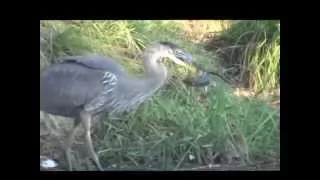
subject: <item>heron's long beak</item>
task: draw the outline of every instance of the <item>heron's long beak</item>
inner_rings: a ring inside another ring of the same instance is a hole
[[[170,59],[174,60],[172,61],[179,65],[186,66],[188,65],[186,64],[191,64],[192,62],[192,55],[188,53],[186,53],[185,56],[180,59],[174,56],[170,56]]]
[[[191,64],[193,59],[192,55],[189,53],[185,53],[184,61],[189,64]]]

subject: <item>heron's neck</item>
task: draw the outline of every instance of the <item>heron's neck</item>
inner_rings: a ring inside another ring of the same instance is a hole
[[[114,92],[120,93],[117,95],[123,99],[120,100],[124,103],[117,106],[127,108],[137,107],[137,106],[149,98],[165,83],[167,76],[167,70],[163,64],[156,62],[161,57],[159,53],[146,53],[144,57],[144,67],[145,73],[144,77],[129,77],[125,76],[121,78],[117,87],[120,89]]]
[[[145,54],[144,59],[144,65],[145,75],[141,80],[146,87],[146,88],[152,90],[150,91],[156,90],[162,86],[165,82],[167,78],[167,70],[164,65],[156,61],[160,60],[161,56],[161,53],[156,52],[154,53],[149,53]]]
[[[156,62],[161,58],[161,54],[156,52],[157,48],[156,50],[151,48],[152,49],[146,49],[144,54],[143,55],[143,59],[145,75],[142,77],[137,77],[125,78],[123,82],[120,84],[122,84],[121,88],[121,92],[125,91],[127,95],[130,94],[133,96],[143,97],[146,98],[153,94],[156,91],[164,84],[167,78],[167,70],[163,64]]]

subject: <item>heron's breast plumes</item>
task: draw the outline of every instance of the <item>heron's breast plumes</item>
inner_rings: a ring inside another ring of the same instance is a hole
[[[106,103],[104,108],[109,109],[109,114],[119,113],[125,111],[129,112],[137,108],[154,94],[154,92],[158,90],[161,86],[159,83],[154,83],[154,79],[144,78],[137,80],[137,79],[129,81],[121,81],[121,78],[117,85],[107,98],[109,99]]]

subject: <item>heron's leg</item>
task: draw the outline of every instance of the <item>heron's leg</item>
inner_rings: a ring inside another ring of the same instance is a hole
[[[71,149],[70,149],[75,136],[76,132],[79,127],[80,123],[81,122],[79,118],[76,118],[74,122],[74,125],[72,129],[69,134],[68,133],[67,139],[65,143],[65,154],[69,170],[70,171],[72,171],[71,153]]]
[[[104,170],[101,165],[98,157],[95,152],[92,143],[90,127],[91,129],[91,115],[89,113],[83,112],[82,114],[81,112],[81,117],[84,127],[85,131],[85,135],[86,145],[88,149],[89,153],[91,157],[95,163],[95,164],[100,171],[102,171]]]

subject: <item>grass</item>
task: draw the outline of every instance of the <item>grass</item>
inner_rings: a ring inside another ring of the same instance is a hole
[[[229,71],[229,74],[237,78],[238,81],[245,84],[245,86],[257,93],[264,91],[268,91],[279,88],[280,82],[280,21],[240,21],[240,22],[232,24],[231,27],[222,32],[218,38],[214,38],[208,43],[211,49],[215,49],[217,54],[221,57],[223,63]],[[219,43],[218,47],[215,46]]]
[[[204,93],[201,88],[193,88],[187,87],[180,82],[176,80],[174,86],[157,92],[150,100],[141,105],[135,113],[119,116],[119,120],[110,121],[105,118],[93,128],[93,139],[95,148],[99,153],[103,166],[117,168],[142,169],[175,170],[202,165],[227,163],[231,164],[242,163],[247,165],[258,163],[262,161],[274,161],[279,158],[279,110],[272,108],[263,101],[233,96],[231,88],[219,81],[216,88],[210,88],[208,92]],[[171,21],[66,21],[42,21],[40,25],[43,41],[40,51],[40,69],[52,63],[54,58],[63,55],[90,53],[99,53],[113,58],[126,67],[130,72],[138,75],[143,72],[139,55],[145,46],[151,42],[163,40],[169,40],[190,52],[198,62],[214,69],[219,69],[215,56],[205,50],[200,46],[186,39],[180,22]],[[53,144],[48,137],[40,137],[43,147],[42,155],[46,154],[57,158],[64,165],[64,159],[58,155],[58,150],[50,148],[48,144]],[[81,170],[94,169],[79,154],[75,153],[77,168]],[[171,71],[172,75],[180,76],[184,72],[172,66]],[[55,32],[51,37],[44,31],[53,28]],[[66,123],[61,121],[60,124]]]

